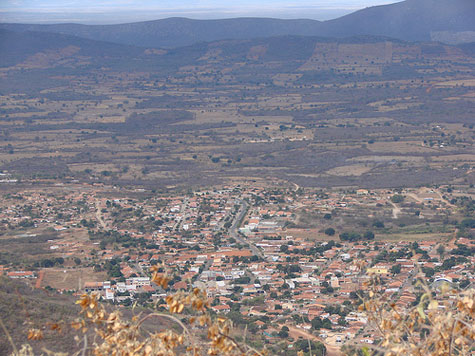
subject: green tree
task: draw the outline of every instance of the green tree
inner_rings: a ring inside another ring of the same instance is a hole
[[[398,194],[396,194],[391,197],[391,201],[394,203],[400,203],[404,201],[405,197],[405,196]]]
[[[399,274],[401,271],[401,266],[400,264],[396,264],[391,267],[390,272],[393,274]]]
[[[294,348],[295,352],[297,352],[301,351],[305,353],[309,353],[310,352],[310,348],[311,346],[312,355],[317,356],[325,356],[327,353],[326,347],[321,343],[320,342],[316,342],[303,339],[299,340],[294,343]]]
[[[287,338],[289,335],[289,328],[287,326],[283,326],[279,332],[278,335],[281,338]]]

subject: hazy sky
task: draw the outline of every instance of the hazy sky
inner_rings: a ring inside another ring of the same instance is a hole
[[[60,22],[101,23],[115,23],[156,19],[174,16],[180,16],[200,19],[221,18],[244,16],[291,18],[308,18],[322,20],[338,17],[351,12],[365,7],[393,3],[401,0],[240,0],[117,0],[0,0],[0,22],[26,22],[37,23]]]

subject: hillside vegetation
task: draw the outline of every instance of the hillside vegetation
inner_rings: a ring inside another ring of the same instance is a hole
[[[35,290],[22,282],[0,277],[0,320],[10,335],[15,345],[19,346],[26,342],[28,334],[28,330],[35,328],[48,328],[60,322],[72,322],[77,316],[80,309],[74,305],[75,297],[58,295],[54,292],[50,293],[45,290]],[[39,354],[41,349],[45,347],[49,349],[53,349],[58,352],[68,352],[76,347],[76,342],[74,341],[75,331],[65,328],[60,335],[47,335],[33,344],[34,350]],[[0,355],[9,355],[13,350],[12,346],[2,326],[0,333]]]

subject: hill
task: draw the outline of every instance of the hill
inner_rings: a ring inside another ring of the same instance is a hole
[[[386,36],[403,40],[428,40],[432,38],[440,40],[446,39],[452,43],[469,42],[474,39],[472,31],[475,31],[475,3],[471,0],[407,0],[394,4],[367,8],[337,19],[323,22],[312,20],[287,20],[264,18],[241,18],[217,20],[195,20],[184,18],[171,18],[153,21],[113,25],[91,25],[69,24],[37,25],[11,24],[0,24],[0,28],[16,31],[35,31],[59,33],[91,39],[137,46],[171,48],[186,46],[205,41],[212,41],[228,39],[249,39],[259,37],[271,37],[287,35],[342,37],[366,35]],[[463,36],[456,35],[463,32]]]
[[[0,318],[12,338],[14,343],[18,348],[23,344],[27,342],[27,337],[28,329],[35,328],[46,330],[50,329],[48,325],[61,322],[69,323],[76,319],[81,308],[74,306],[75,299],[69,296],[62,296],[42,290],[35,290],[22,282],[0,277]],[[61,351],[65,352],[75,348],[76,346],[74,339],[75,331],[70,329],[64,329],[62,335],[46,335],[45,339],[35,343],[35,351],[39,352],[43,347],[52,348],[56,351]],[[13,349],[3,330],[0,328],[0,354],[8,356]]]
[[[272,62],[286,70],[299,68],[299,71],[316,70],[311,63],[325,61],[320,57],[321,51],[327,52],[324,57],[333,59],[338,62],[344,61],[345,56],[372,58],[377,60],[376,66],[389,65],[394,57],[408,51],[407,56],[415,58],[420,55],[452,56],[456,53],[472,56],[473,46],[468,44],[457,47],[433,43],[410,43],[379,36],[356,36],[344,38],[333,38],[310,36],[281,36],[241,40],[226,40],[200,43],[172,49],[161,50],[87,39],[64,34],[26,31],[18,32],[0,29],[0,50],[2,54],[0,61],[0,67],[12,67],[17,65],[25,69],[43,69],[55,67],[67,68],[70,72],[73,65],[77,69],[104,67],[129,71],[135,70],[171,73],[183,66],[194,65],[212,65],[217,68],[243,62],[252,66]]]
[[[354,35],[374,35],[385,36],[412,41],[428,41],[437,33],[443,31],[459,32],[475,30],[475,2],[470,0],[408,0],[389,5],[372,7],[332,20],[325,22],[320,35],[328,36],[343,37]]]
[[[71,327],[71,323],[75,322],[83,316],[80,312],[81,308],[76,303],[78,297],[41,289],[34,289],[23,281],[10,279],[0,276],[0,320],[7,330],[14,344],[18,349],[24,344],[29,343],[33,348],[35,355],[43,354],[44,349],[56,352],[63,352],[67,354],[74,354],[74,350],[78,350],[83,346],[74,339],[79,334],[82,338],[82,332]],[[156,317],[143,323],[143,329],[144,333],[163,331],[161,330],[169,328],[173,325],[168,318]],[[151,310],[140,307],[135,309],[123,308],[120,311],[124,321],[130,321],[136,315],[148,315]],[[0,355],[9,355],[14,350],[2,327],[0,327]],[[41,330],[43,334],[41,340],[28,341],[28,331],[31,329]],[[93,341],[94,331],[90,329],[87,333],[88,338]],[[116,307],[107,305],[105,309],[109,312],[116,309]]]
[[[37,66],[43,64],[49,55],[50,59],[56,58],[58,60],[69,58],[77,62],[85,57],[105,60],[118,59],[131,56],[138,56],[144,52],[143,48],[114,43],[97,41],[63,34],[42,32],[17,32],[5,30],[0,30],[0,51],[2,55],[0,59],[0,67],[9,66],[17,64],[26,60],[39,53],[43,54],[42,58],[35,58]]]
[[[37,31],[59,33],[92,39],[139,46],[172,48],[186,46],[205,41],[213,41],[227,39],[248,39],[258,37],[268,37],[284,35],[316,35],[320,22],[313,20],[288,20],[257,18],[242,18],[218,20],[195,20],[184,18],[169,18],[160,20],[116,25],[91,25],[69,24],[41,25],[1,24],[0,28],[16,31]]]

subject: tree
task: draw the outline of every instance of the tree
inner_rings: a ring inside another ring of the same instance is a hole
[[[437,252],[441,258],[444,255],[445,251],[445,247],[441,244],[440,244],[437,249]]]
[[[364,235],[364,239],[367,240],[374,240],[375,236],[373,232],[371,231],[366,231]]]
[[[355,232],[344,232],[340,234],[340,239],[343,241],[349,241],[351,242],[361,240],[361,236],[359,233]]]
[[[332,329],[332,324],[330,320],[326,318],[325,317],[322,321],[322,328],[324,328],[330,330]]]
[[[459,282],[459,287],[460,289],[464,289],[470,285],[470,281],[467,277],[467,279],[465,279]]]
[[[317,356],[325,356],[327,353],[326,348],[322,343],[303,339],[296,341],[294,344],[294,348],[297,352],[301,351],[305,353],[309,353],[310,352],[310,348],[311,346],[312,355]]]
[[[53,261],[49,259],[43,259],[40,264],[40,266],[47,268],[55,266],[54,265],[54,261]]]
[[[287,338],[289,335],[289,328],[287,326],[283,326],[279,332],[278,335],[281,338]]]
[[[354,232],[344,232],[340,234],[340,238],[342,241],[346,241],[353,242],[363,240],[373,240],[375,236],[373,232],[372,231],[368,231],[362,236],[360,233],[352,231]]]
[[[342,326],[346,326],[348,324],[345,319],[344,317],[340,317],[338,320],[338,325]]]
[[[329,236],[331,236],[335,235],[335,229],[330,227],[330,228],[325,229],[324,233]]]
[[[405,197],[405,196],[398,194],[396,194],[391,197],[391,201],[394,203],[400,203],[404,201]]]
[[[318,330],[322,328],[323,327],[323,323],[321,318],[320,317],[316,317],[311,321],[311,325],[313,329]]]
[[[390,272],[393,274],[399,274],[401,271],[401,266],[400,264],[396,264],[391,267]]]
[[[429,267],[422,267],[422,271],[425,275],[427,278],[431,278],[435,273],[435,270],[433,268]]]
[[[332,324],[330,320],[326,318],[322,319],[318,317],[315,317],[311,322],[312,328],[316,330],[318,330],[322,328],[328,329],[332,329]]]

